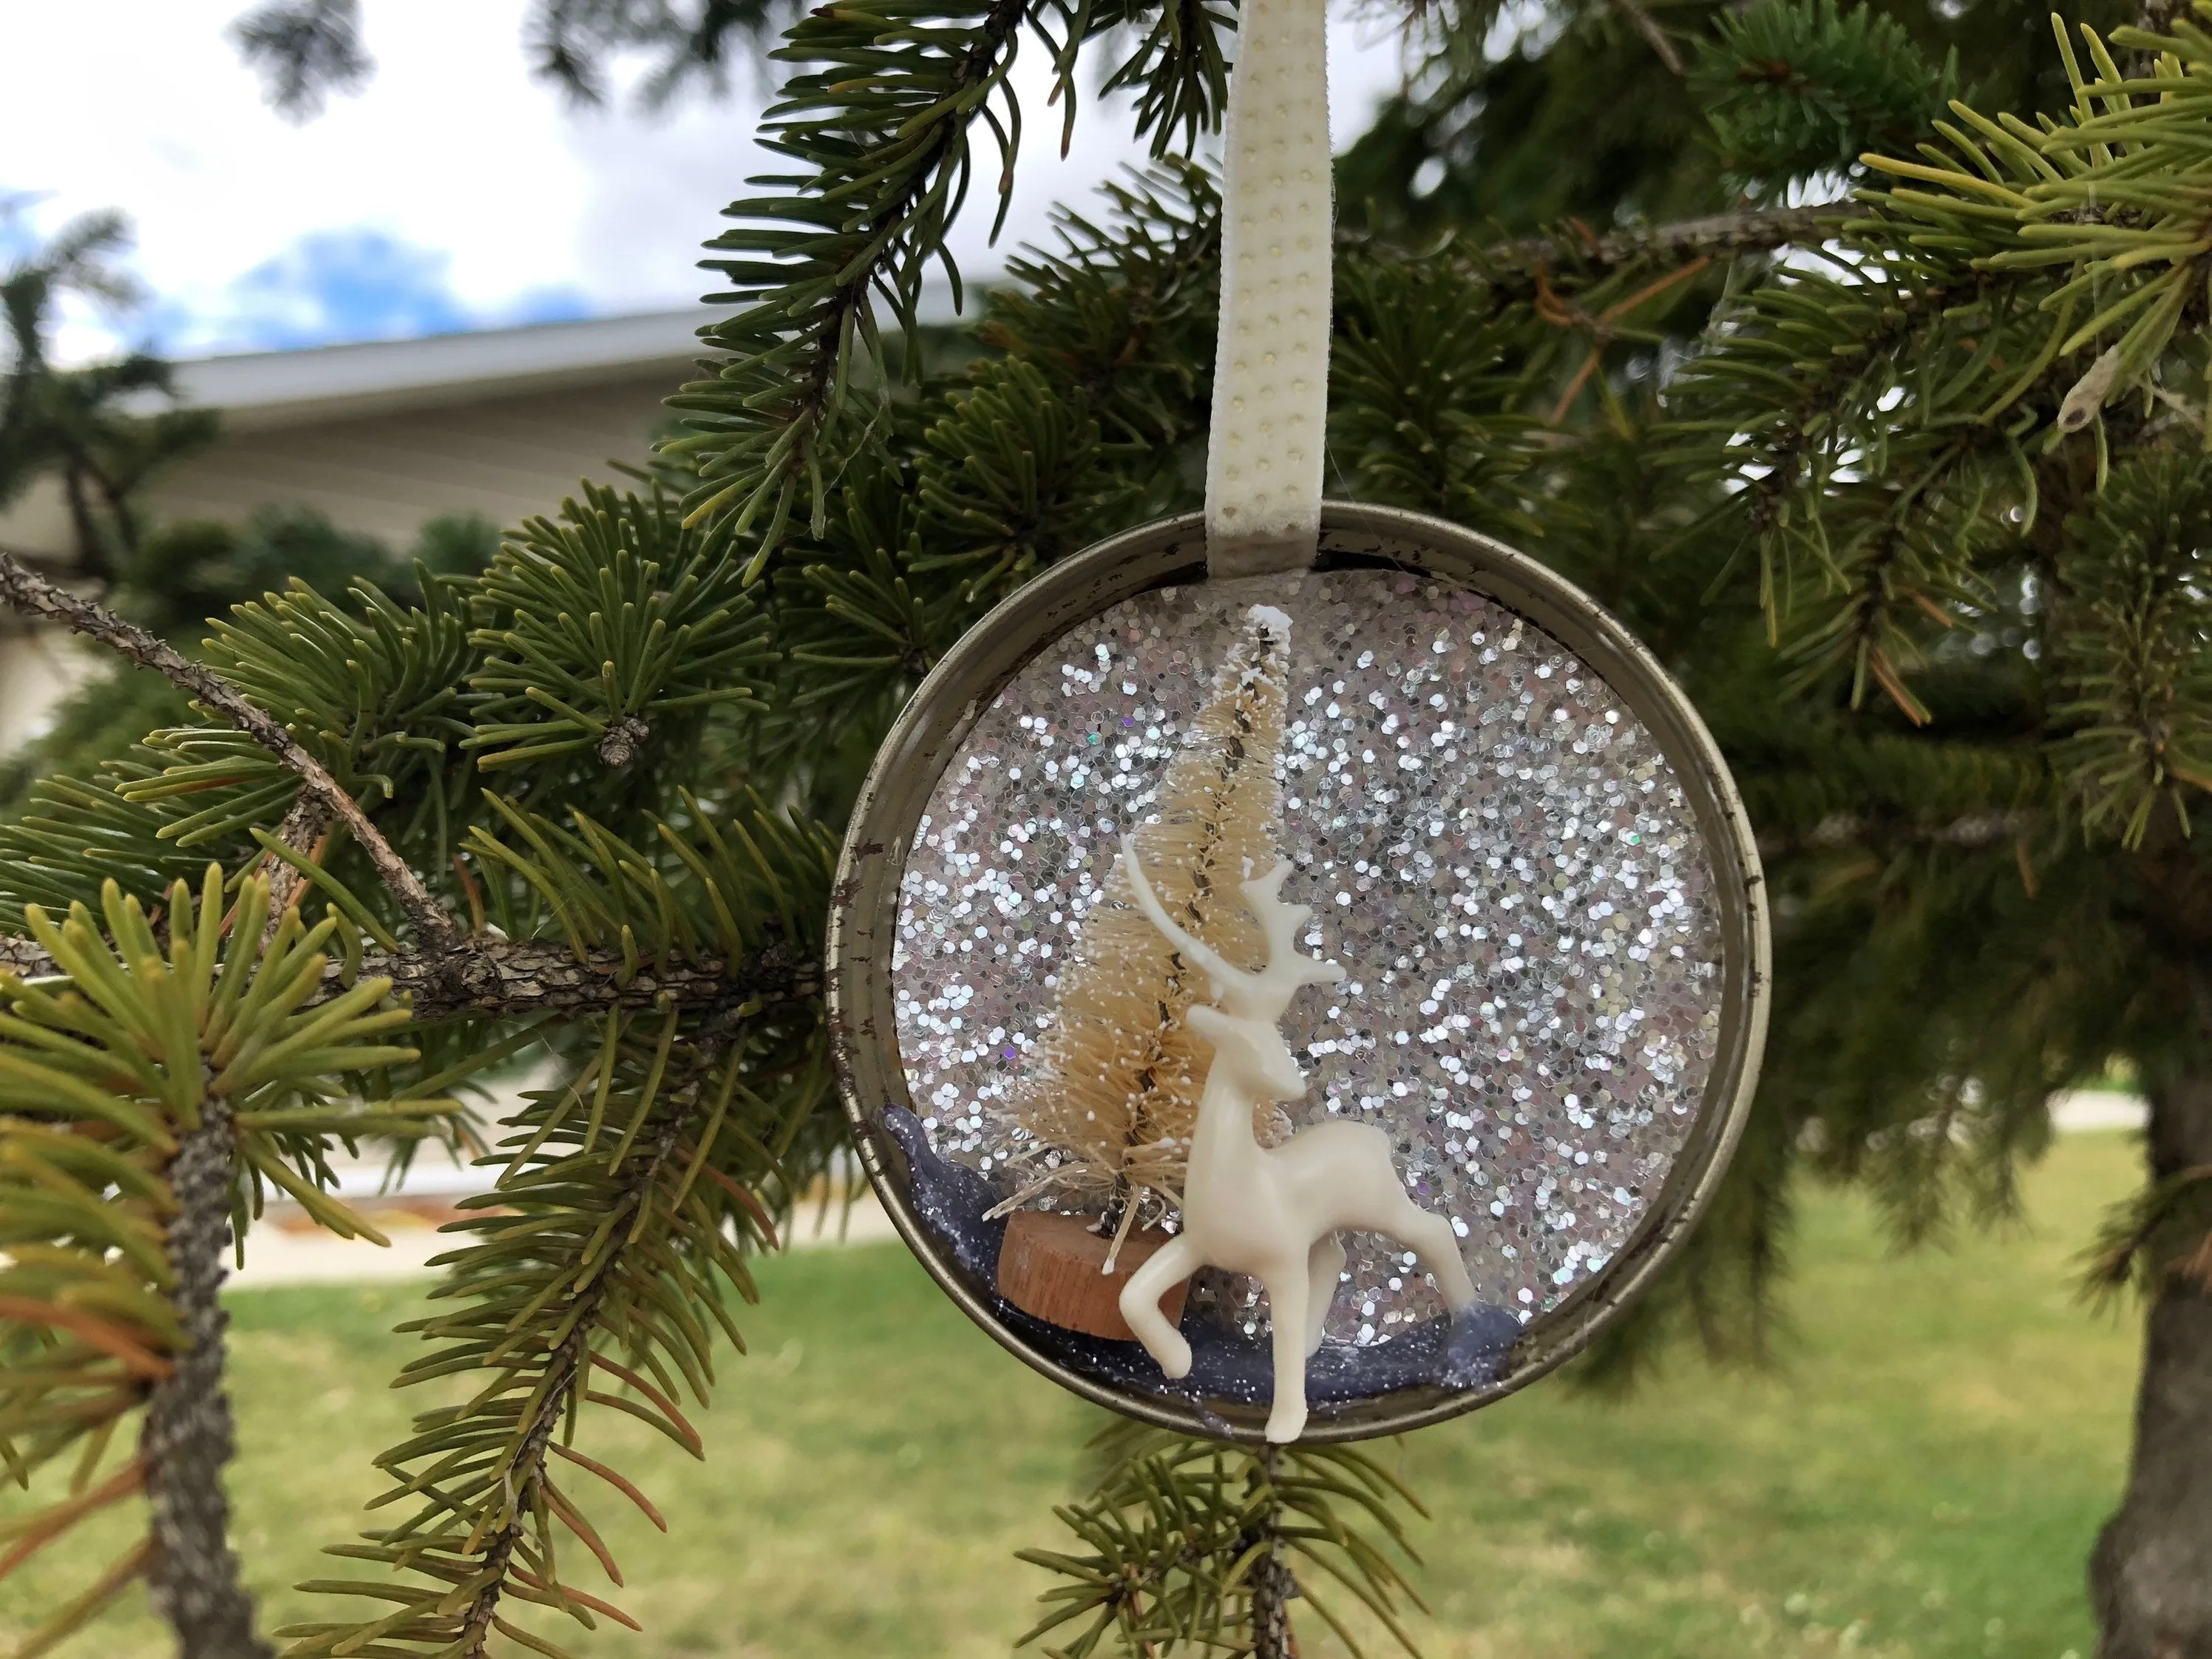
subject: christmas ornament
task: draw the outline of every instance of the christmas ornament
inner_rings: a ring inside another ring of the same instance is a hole
[[[1054,567],[972,629],[927,678],[879,752],[850,824],[831,924],[830,992],[839,1072],[862,1158],[889,1213],[942,1286],[1005,1346],[1075,1390],[1150,1420],[1224,1437],[1343,1438],[1404,1429],[1493,1399],[1565,1359],[1655,1272],[1717,1181],[1749,1100],[1764,1024],[1765,933],[1755,850],[1725,768],[1696,716],[1645,651],[1583,595],[1506,547],[1434,519],[1320,500],[1331,237],[1322,10],[1316,0],[1250,0],[1232,86],[1224,186],[1224,277],[1206,514],[1134,530]]]

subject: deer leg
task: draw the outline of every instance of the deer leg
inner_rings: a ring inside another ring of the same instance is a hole
[[[1187,1237],[1178,1234],[1133,1272],[1117,1300],[1122,1316],[1139,1341],[1171,1380],[1188,1374],[1193,1359],[1188,1343],[1163,1314],[1158,1304],[1163,1293],[1200,1266]]]
[[[1309,1357],[1322,1345],[1324,1323],[1337,1291],[1346,1256],[1339,1236],[1332,1233],[1315,1241],[1309,1255],[1309,1300],[1306,1325],[1306,1352]]]
[[[1383,1231],[1414,1251],[1433,1276],[1449,1308],[1455,1312],[1476,1301],[1476,1292],[1459,1249],[1457,1238],[1449,1223],[1443,1218],[1426,1211],[1407,1199],[1396,1219]]]
[[[1298,1439],[1307,1419],[1304,1382],[1309,1281],[1306,1263],[1284,1262],[1262,1279],[1268,1294],[1273,1331],[1273,1401],[1265,1437],[1273,1443],[1286,1443]]]

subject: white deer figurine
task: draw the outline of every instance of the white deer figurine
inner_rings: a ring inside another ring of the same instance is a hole
[[[1370,1125],[1331,1121],[1304,1128],[1279,1147],[1260,1147],[1252,1127],[1257,1105],[1302,1098],[1306,1080],[1278,1024],[1300,988],[1346,977],[1338,963],[1297,953],[1295,939],[1311,910],[1279,899],[1289,860],[1241,886],[1267,944],[1266,964],[1256,973],[1239,970],[1174,923],[1139,869],[1133,836],[1123,837],[1123,858],[1135,899],[1150,921],[1212,981],[1218,1006],[1191,1006],[1186,1019],[1215,1048],[1199,1105],[1176,1236],[1134,1272],[1118,1299],[1125,1320],[1170,1379],[1186,1376],[1193,1361],[1189,1344],[1158,1310],[1164,1291],[1203,1266],[1256,1277],[1268,1294],[1273,1329],[1274,1394],[1265,1437],[1276,1443],[1297,1440],[1306,1419],[1305,1359],[1316,1349],[1346,1255],[1337,1235],[1347,1230],[1380,1232],[1415,1251],[1455,1312],[1476,1299],[1450,1224],[1413,1202],[1395,1171],[1389,1137]]]

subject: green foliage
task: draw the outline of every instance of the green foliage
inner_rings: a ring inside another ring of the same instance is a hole
[[[446,514],[424,522],[410,558],[399,559],[374,536],[341,530],[314,508],[278,504],[258,508],[241,526],[191,519],[156,525],[125,565],[114,609],[163,636],[186,640],[204,623],[296,580],[325,593],[343,594],[356,583],[369,582],[401,604],[420,603],[417,562],[436,575],[476,574],[489,563],[500,540],[496,528],[478,514]]]
[[[1601,230],[1637,218],[1662,222],[1726,210],[1746,185],[1777,190],[1784,176],[1735,176],[1708,115],[1696,73],[1719,28],[1740,9],[1725,0],[1666,0],[1626,7],[1611,0],[1560,0],[1524,10],[1465,0],[1430,9],[1413,38],[1422,67],[1339,161],[1339,191],[1348,216],[1401,235],[1428,235],[1449,228],[1523,232],[1570,220]],[[2068,91],[2062,69],[2040,40],[2050,11],[2041,0],[1977,0],[1970,6],[1926,0],[1876,0],[1839,11],[1839,28],[1862,15],[1887,19],[1907,34],[1919,67],[1830,60],[1827,88],[1930,85],[1954,52],[1961,84],[1990,106],[2022,113],[2062,106]],[[1793,118],[1762,95],[1760,127],[1820,132],[1844,107],[1811,85],[1814,103]],[[2102,30],[2136,18],[2136,0],[2086,0],[2069,14]],[[1786,38],[1803,41],[1815,33],[1816,0],[1802,0],[1774,10]],[[1910,141],[1910,131],[1860,135],[1858,148]]]
[[[319,592],[338,594],[340,605],[356,618],[425,602],[419,571],[439,576],[477,574],[490,562],[500,540],[495,527],[477,514],[448,514],[424,522],[408,563],[401,563],[374,538],[340,531],[310,509],[277,507],[258,511],[242,526],[188,520],[155,526],[125,570],[112,608],[192,653],[200,624],[298,581]],[[96,775],[110,762],[126,761],[148,732],[189,726],[196,718],[186,696],[167,681],[131,666],[119,665],[96,674],[60,702],[49,732],[0,759],[0,818],[21,815],[38,780],[64,766]],[[359,630],[348,621],[338,625],[340,634]],[[370,598],[370,585],[386,598]]]
[[[359,0],[270,0],[233,22],[230,32],[245,61],[260,72],[268,100],[281,112],[297,120],[318,114],[331,92],[351,92],[363,84],[374,67],[360,40]]]
[[[449,1270],[437,1298],[456,1306],[406,1327],[437,1346],[400,1374],[402,1386],[473,1376],[479,1385],[461,1405],[426,1410],[413,1437],[378,1461],[397,1483],[371,1509],[403,1505],[388,1525],[332,1553],[395,1569],[417,1582],[322,1580],[304,1588],[399,1605],[370,1620],[289,1627],[292,1656],[465,1650],[491,1629],[545,1653],[562,1650],[514,1625],[510,1601],[546,1606],[592,1629],[600,1616],[636,1627],[629,1615],[572,1583],[559,1559],[580,1545],[617,1587],[623,1577],[576,1497],[583,1474],[554,1479],[555,1459],[610,1486],[657,1521],[658,1510],[620,1475],[575,1448],[585,1406],[601,1406],[641,1419],[696,1456],[704,1449],[679,1401],[708,1401],[717,1334],[744,1351],[724,1291],[753,1300],[746,1251],[776,1237],[772,1212],[787,1212],[825,1157],[833,1090],[820,1026],[805,1010],[769,1009],[756,998],[690,1016],[676,1007],[603,1015],[596,1030],[576,1031],[561,1081],[531,1096],[485,1164],[498,1176],[457,1230],[470,1242],[440,1260]],[[799,937],[824,911],[834,849],[827,836],[757,811],[722,827],[690,798],[688,829],[662,824],[657,847],[625,846],[580,816],[572,835],[501,804],[516,846],[478,832],[478,866],[518,877],[494,891],[527,890],[575,942],[618,936],[630,962],[712,955],[735,962],[773,937]],[[512,906],[499,919],[519,933],[532,918]]]
[[[1299,1601],[1332,1630],[1357,1658],[1363,1651],[1353,1632],[1319,1592],[1326,1581],[1360,1603],[1410,1653],[1418,1652],[1397,1615],[1401,1601],[1424,1607],[1397,1561],[1417,1564],[1397,1509],[1401,1504],[1425,1516],[1418,1498],[1372,1455],[1346,1447],[1304,1446],[1258,1450],[1119,1423],[1093,1443],[1105,1467],[1093,1492],[1080,1504],[1055,1510],[1081,1553],[1025,1549],[1019,1557],[1067,1580],[1041,1596],[1047,1610],[1020,1644],[1054,1636],[1045,1651],[1059,1659],[1086,1659],[1110,1641],[1113,1651],[1165,1656],[1186,1650],[1247,1651],[1261,1583],[1286,1566],[1297,1572]]]
[[[2081,805],[2087,829],[2118,832],[2131,845],[2142,842],[2154,812],[2165,805],[2185,830],[2191,795],[2212,789],[2212,668],[2203,651],[2211,618],[2203,586],[2203,550],[2212,545],[2212,476],[2199,456],[2167,453],[2135,458],[2117,467],[2096,510],[2069,526],[2069,544],[2056,569],[2056,585],[2065,595],[2051,647],[2067,677],[2053,715],[2073,729],[2054,759]]]
[[[825,6],[793,27],[776,58],[833,68],[795,74],[764,119],[766,145],[807,170],[754,179],[777,193],[740,199],[726,211],[737,223],[708,245],[741,312],[705,333],[727,356],[715,379],[690,385],[672,404],[687,412],[690,434],[663,445],[699,475],[684,506],[691,521],[712,520],[755,541],[746,576],[757,577],[795,520],[817,538],[827,532],[833,482],[890,416],[890,380],[875,302],[910,340],[925,270],[934,259],[959,283],[944,241],[974,179],[971,127],[984,123],[996,143],[999,214],[1009,201],[1023,117],[1008,77],[1022,38],[1032,35],[1055,65],[1054,97],[1073,123],[1080,46],[1141,16],[1135,7],[1031,3],[1033,0],[905,0],[871,11]],[[1226,89],[1218,40],[1227,16],[1201,5],[1171,9],[1108,79],[1137,94],[1139,129],[1164,144],[1178,128],[1186,144],[1218,123]]]
[[[75,563],[90,575],[110,577],[138,546],[143,527],[135,495],[167,464],[213,440],[217,422],[209,411],[173,408],[136,413],[145,400],[168,397],[173,391],[168,367],[144,352],[67,370],[52,363],[47,339],[58,300],[72,294],[117,307],[132,302],[137,291],[112,263],[130,240],[121,216],[101,212],[72,221],[46,245],[10,263],[0,275],[0,321],[4,321],[4,374],[0,374],[0,507],[13,502],[42,478],[58,483],[70,520]],[[12,216],[18,204],[0,197],[0,222]]]
[[[132,895],[158,896],[179,880],[189,881],[204,871],[212,855],[227,868],[240,868],[252,857],[250,840],[234,836],[217,848],[181,849],[163,830],[189,811],[188,798],[167,798],[143,804],[125,800],[118,788],[159,776],[151,752],[141,748],[130,759],[109,763],[100,781],[87,782],[63,775],[43,779],[31,789],[22,817],[0,827],[0,927],[21,933],[28,908],[36,904],[65,913],[72,904],[96,902],[108,882],[114,881]]]
[[[168,1298],[178,1276],[167,1236],[178,1208],[166,1174],[183,1136],[201,1127],[212,1098],[227,1103],[234,1145],[234,1224],[241,1239],[270,1188],[295,1197],[336,1231],[381,1237],[326,1192],[331,1145],[436,1133],[455,1103],[402,1093],[364,1105],[354,1093],[364,1074],[417,1058],[389,1037],[409,1017],[388,1005],[389,981],[368,979],[319,1002],[333,921],[308,928],[290,911],[270,932],[267,884],[249,882],[232,909],[218,869],[209,868],[198,898],[180,882],[167,896],[167,945],[140,902],[108,883],[99,916],[80,904],[58,926],[33,907],[26,925],[69,981],[58,988],[0,973],[0,1461],[19,1486],[61,1457],[75,1459],[65,1498],[0,1527],[0,1572],[10,1571],[89,1516],[137,1492],[149,1476],[142,1454],[106,1467],[120,1431],[190,1341]],[[88,1618],[125,1586],[145,1557],[137,1547],[22,1651],[37,1651]]]
[[[465,784],[451,750],[469,734],[453,681],[468,660],[460,607],[435,584],[427,609],[404,611],[366,585],[356,592],[365,616],[354,615],[299,583],[290,592],[238,607],[207,644],[208,665],[281,719],[356,799],[365,803],[404,802],[411,809],[409,828],[449,861],[453,814],[465,806]],[[214,844],[282,818],[298,789],[295,776],[244,733],[198,725],[155,732],[145,749],[165,762],[157,775],[116,781],[116,794],[131,805],[173,804],[183,811],[155,832],[182,847]]]
[[[2199,1166],[2153,1182],[2130,1201],[2114,1206],[2089,1258],[2085,1289],[2093,1298],[2108,1301],[2124,1288],[2134,1287],[2148,1297],[2157,1294],[2167,1279],[2176,1279],[2212,1286],[2212,1169]]]
[[[1336,404],[1330,435],[1333,450],[1351,461],[1349,492],[1356,497],[1415,507],[1496,534],[1525,533],[1534,526],[1522,506],[1535,491],[1539,422],[1527,411],[1533,385],[1547,364],[1531,362],[1522,344],[1531,319],[1523,307],[1501,311],[1467,305],[1465,276],[1441,261],[1405,263],[1386,258],[1356,257],[1346,262],[1337,294],[1338,330],[1330,366]]]
[[[717,94],[725,91],[736,52],[755,46],[793,9],[777,0],[536,0],[525,25],[525,42],[532,72],[582,106],[604,103],[611,70],[643,66],[639,100],[647,109],[660,108],[697,83]],[[266,0],[234,22],[229,32],[246,61],[259,72],[268,101],[293,119],[310,118],[319,112],[330,94],[358,91],[374,70],[363,43],[360,0]]]
[[[1847,169],[1865,149],[1907,146],[1939,116],[1957,90],[1956,47],[1940,67],[1924,58],[1902,22],[1863,4],[1844,11],[1832,0],[1759,0],[1744,9],[1717,15],[1712,37],[1702,45],[1690,77],[1729,167],[1737,174],[1775,183]]]
[[[765,619],[741,587],[738,572],[713,541],[679,527],[659,501],[597,488],[564,510],[562,523],[533,520],[505,548],[472,592],[480,625],[471,641],[489,654],[471,678],[476,730],[462,741],[483,771],[532,768],[534,780],[574,778],[576,757],[605,746],[611,729],[635,721],[660,727],[676,753],[704,712],[719,705],[760,707],[758,677],[770,659]]]

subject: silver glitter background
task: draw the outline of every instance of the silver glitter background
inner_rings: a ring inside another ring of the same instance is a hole
[[[1648,1209],[1697,1115],[1716,1048],[1721,979],[1711,862],[1686,801],[1656,743],[1607,685],[1554,641],[1493,601],[1401,573],[1358,571],[1212,583],[1145,594],[1075,629],[1025,667],[982,715],[933,793],[903,876],[895,974],[897,1038],[912,1098],[938,1152],[997,1178],[1024,1136],[1005,1104],[1053,1010],[1061,963],[1128,828],[1154,809],[1156,787],[1253,603],[1273,604],[1293,618],[1280,845],[1297,867],[1284,893],[1315,906],[1320,950],[1346,966],[1347,982],[1304,992],[1283,1025],[1310,1079],[1292,1121],[1354,1115],[1388,1131],[1419,1203],[1450,1218],[1481,1297],[1530,1318],[1607,1263]],[[1357,1234],[1326,1333],[1335,1342],[1377,1343],[1443,1310],[1430,1280],[1380,1238]],[[1254,1333],[1265,1330],[1265,1296],[1247,1280],[1202,1275],[1193,1304]]]

